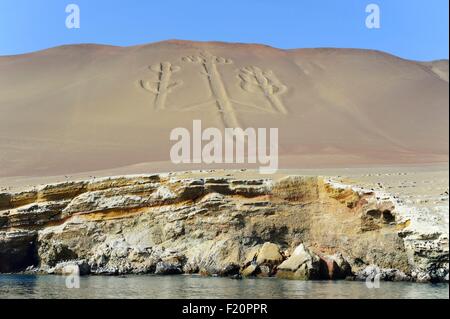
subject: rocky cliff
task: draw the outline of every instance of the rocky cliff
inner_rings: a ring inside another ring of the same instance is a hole
[[[50,184],[19,191],[0,193],[0,272],[38,271],[48,273],[62,273],[65,265],[76,264],[82,273],[103,274],[150,273],[165,274],[196,273],[225,276],[273,276],[296,279],[342,279],[348,277],[362,279],[372,276],[378,271],[385,280],[448,281],[448,234],[424,235],[415,230],[410,210],[391,196],[338,183],[322,177],[290,176],[278,180],[266,179],[242,179],[229,176],[216,176],[210,172],[202,175],[185,173],[121,176]]]

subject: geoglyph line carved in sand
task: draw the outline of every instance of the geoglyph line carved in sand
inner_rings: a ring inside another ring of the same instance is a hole
[[[283,114],[288,114],[287,110],[278,96],[286,92],[287,91],[287,87],[281,83],[271,70],[264,71],[259,68],[255,66],[247,67],[241,69],[239,75],[240,80],[241,78],[241,88],[248,92],[256,93],[258,89],[262,92],[270,103],[272,109]]]
[[[150,92],[155,94],[155,110],[164,110],[166,106],[166,102],[167,96],[172,90],[184,83],[180,80],[172,82],[171,79],[173,73],[179,71],[181,67],[174,66],[169,62],[162,62],[151,66],[150,69],[157,74],[158,80],[152,83],[148,81],[141,80],[140,83],[141,87]]]
[[[223,123],[225,127],[240,127],[236,114],[236,112],[227,93],[226,89],[217,65],[232,64],[232,60],[226,58],[214,56],[208,52],[203,52],[198,55],[192,56],[186,56],[181,59],[185,62],[202,64],[204,70],[203,74],[207,76],[211,92],[215,100],[215,103],[219,112]]]

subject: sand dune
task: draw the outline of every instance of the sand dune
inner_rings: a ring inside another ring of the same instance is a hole
[[[64,46],[24,55],[0,57],[0,177],[23,176],[43,176],[109,169],[141,163],[164,163],[155,170],[178,169],[169,163],[169,132],[176,127],[192,127],[192,119],[202,119],[204,127],[279,127],[280,141],[280,168],[330,167],[363,165],[432,163],[448,161],[449,101],[448,78],[448,61],[418,62],[405,60],[382,52],[350,49],[315,49],[281,50],[261,45],[168,41],[141,46],[121,47],[90,45]]]

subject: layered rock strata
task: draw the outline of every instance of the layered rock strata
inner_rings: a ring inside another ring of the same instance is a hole
[[[394,198],[346,185],[342,185],[321,177],[291,176],[279,180],[265,179],[239,179],[231,177],[214,177],[211,172],[202,177],[186,174],[135,175],[65,182],[40,186],[21,191],[0,193],[0,272],[18,272],[31,269],[46,273],[63,274],[65,265],[77,265],[83,274],[118,274],[141,273],[171,274],[192,273],[225,276],[272,276],[295,279],[338,279],[351,278],[364,279],[379,271],[385,280],[448,281],[448,234],[421,235],[412,224],[411,212]]]

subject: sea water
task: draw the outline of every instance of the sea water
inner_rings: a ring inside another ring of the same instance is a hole
[[[347,281],[307,281],[283,280],[274,278],[233,280],[234,279],[194,276],[190,275],[170,276],[142,275],[116,276],[92,276],[80,277],[79,288],[67,288],[65,277],[46,275],[0,275],[0,298],[152,298],[262,298],[317,298],[321,299],[326,298],[423,298],[436,299],[449,298],[449,284],[425,284],[401,282],[380,282],[379,287],[367,286],[365,282]]]

